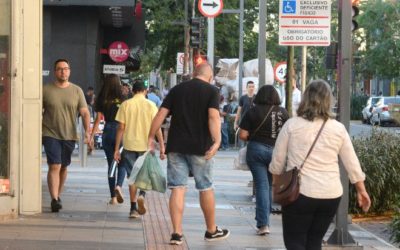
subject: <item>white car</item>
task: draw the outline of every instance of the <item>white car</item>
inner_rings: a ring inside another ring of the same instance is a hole
[[[387,123],[392,123],[396,124],[400,122],[395,119],[395,118],[400,110],[400,97],[395,97],[391,96],[393,97],[381,97],[375,105],[372,105],[370,120],[371,125],[383,125]]]
[[[362,122],[366,124],[371,122],[370,121],[371,115],[372,115],[371,112],[373,108],[379,101],[379,99],[382,97],[370,97],[367,102],[366,106],[363,108],[362,113]]]

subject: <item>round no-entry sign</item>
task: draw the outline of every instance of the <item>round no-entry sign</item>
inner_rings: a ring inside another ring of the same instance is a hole
[[[198,4],[198,8],[201,14],[206,17],[211,17],[209,18],[215,17],[222,13],[223,7],[223,1],[221,0],[199,0]]]
[[[286,81],[287,67],[287,63],[285,62],[280,62],[276,64],[274,68],[274,76],[275,80],[281,83],[284,83]]]

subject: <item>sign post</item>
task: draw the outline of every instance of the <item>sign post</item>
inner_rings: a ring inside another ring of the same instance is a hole
[[[279,45],[288,46],[330,46],[331,8],[331,0],[318,0],[314,1],[294,0],[280,0],[279,7]]]

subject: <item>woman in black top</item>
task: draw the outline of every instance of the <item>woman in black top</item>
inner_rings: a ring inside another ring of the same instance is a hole
[[[246,158],[247,164],[251,171],[255,185],[256,193],[256,219],[258,231],[257,232],[258,235],[264,235],[269,233],[270,222],[269,217],[271,210],[272,194],[271,190],[272,182],[272,177],[268,170],[269,163],[270,163],[276,138],[284,123],[288,120],[289,116],[286,110],[278,105],[282,104],[275,88],[270,85],[266,85],[260,88],[254,100],[255,106],[248,111],[243,118],[240,124],[239,138],[245,141],[248,141]]]
[[[103,149],[106,155],[108,166],[108,173],[111,170],[114,152],[115,144],[115,140],[118,123],[115,119],[116,114],[122,101],[122,91],[121,84],[119,76],[114,74],[110,74],[105,77],[104,83],[96,100],[95,106],[95,110],[97,113],[96,119],[93,126],[91,137],[91,141],[93,141],[94,134],[97,129],[100,122],[101,117],[104,117],[105,124],[102,136],[102,143]],[[111,197],[110,204],[116,204],[117,202],[115,191],[115,177],[111,177],[110,178],[108,174],[108,180]]]

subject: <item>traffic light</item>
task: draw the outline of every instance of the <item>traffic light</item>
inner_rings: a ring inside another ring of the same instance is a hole
[[[202,48],[203,42],[204,21],[204,18],[200,17],[192,17],[190,23],[191,27],[190,28],[190,39],[191,47],[196,48]]]
[[[337,67],[337,42],[331,42],[330,46],[326,47],[325,54],[326,52],[325,63],[326,69],[336,69]]]
[[[357,17],[359,13],[359,9],[358,7],[360,0],[351,0],[352,2],[352,29],[350,30],[354,31],[358,29],[358,23],[355,19],[356,15]]]
[[[206,63],[207,61],[207,57],[206,55],[198,54],[196,55],[195,55],[193,59],[194,61],[194,65],[195,67],[203,63]]]

